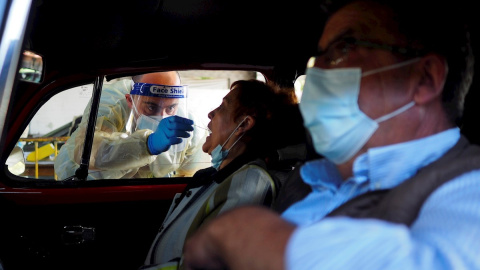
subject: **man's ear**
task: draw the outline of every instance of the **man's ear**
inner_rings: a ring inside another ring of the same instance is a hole
[[[127,104],[130,109],[132,109],[132,100],[130,94],[125,94],[125,99],[126,97]]]
[[[428,103],[435,99],[441,97],[445,83],[448,72],[448,67],[445,59],[439,55],[433,54],[428,54],[422,58],[418,64],[420,67],[420,78],[416,89],[414,95],[414,99],[415,103],[420,105]]]

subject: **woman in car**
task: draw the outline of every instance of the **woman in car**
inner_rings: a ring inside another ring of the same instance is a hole
[[[144,265],[141,269],[178,269],[185,239],[202,225],[218,215],[228,210],[241,205],[252,204],[271,206],[277,189],[274,179],[266,169],[265,158],[274,150],[283,146],[281,141],[285,139],[285,131],[278,128],[283,127],[292,110],[296,109],[297,103],[289,96],[281,93],[261,81],[253,80],[241,80],[233,83],[230,92],[224,97],[220,106],[208,114],[210,121],[208,127],[211,132],[203,146],[203,151],[212,156],[212,167],[198,171],[193,177],[193,181],[188,185],[182,194],[177,194],[174,199],[169,211],[150,249]]]

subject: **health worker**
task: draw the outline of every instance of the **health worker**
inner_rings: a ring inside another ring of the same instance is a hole
[[[89,164],[88,180],[101,179],[139,178],[162,177],[191,176],[199,169],[210,166],[211,157],[204,153],[201,148],[208,133],[203,129],[194,129],[195,117],[186,107],[186,86],[182,86],[178,72],[171,71],[145,74],[121,79],[114,82],[103,84]],[[61,148],[54,165],[58,180],[73,176],[79,166],[83,148],[91,104],[87,105],[82,117],[82,121],[65,144]]]

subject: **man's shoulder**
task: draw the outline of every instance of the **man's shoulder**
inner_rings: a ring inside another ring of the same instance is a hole
[[[441,162],[445,165],[455,163],[464,163],[466,162],[472,164],[478,164],[480,167],[480,146],[473,144],[471,144],[465,136],[461,135],[459,139],[456,144],[443,155],[438,161]]]
[[[241,173],[250,173],[255,171],[255,172],[263,174],[268,174],[268,170],[266,165],[264,161],[261,159],[257,159],[246,163],[242,166],[232,173],[232,175],[235,175]]]
[[[259,158],[248,162],[242,165],[237,169],[231,172],[230,175],[225,178],[226,183],[236,179],[241,179],[241,181],[246,183],[249,182],[256,182],[261,179],[269,181],[273,179],[272,175],[267,167],[266,163],[261,159]]]

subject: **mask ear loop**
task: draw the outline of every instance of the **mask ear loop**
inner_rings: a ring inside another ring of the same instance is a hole
[[[411,102],[388,114],[378,118],[374,120],[375,122],[380,123],[400,114],[407,110],[415,105],[415,103],[416,102],[412,101]]]
[[[140,114],[137,109],[135,103],[136,105],[136,103],[133,96],[135,95],[130,94],[130,98],[132,103],[132,105],[134,112],[133,121],[135,126],[137,126],[137,120],[140,116]],[[132,90],[133,88],[133,83],[132,85]],[[137,117],[134,116],[136,115]]]
[[[134,101],[132,97],[133,96],[130,96],[132,101],[132,106],[136,114],[139,115],[139,113],[137,109]]]
[[[364,77],[374,74],[389,70],[395,69],[412,64],[421,60],[420,56],[412,59],[406,61],[395,64],[389,66],[381,67],[380,68],[367,71],[363,72],[361,76]]]
[[[223,148],[225,145],[233,135],[243,123],[247,118],[249,116],[246,116],[237,126],[232,132],[230,135],[221,147],[223,150]],[[228,151],[233,148],[234,145],[242,138],[244,134],[242,134],[233,144],[227,151]]]
[[[134,88],[135,83],[132,78],[130,85],[131,85],[131,89],[129,95],[130,100],[132,104],[132,110],[129,116],[125,126],[126,130],[133,133],[135,131],[137,124],[137,119],[135,116],[135,115],[139,116],[139,113],[136,107],[135,101],[134,98],[135,95],[132,94],[132,92]]]

